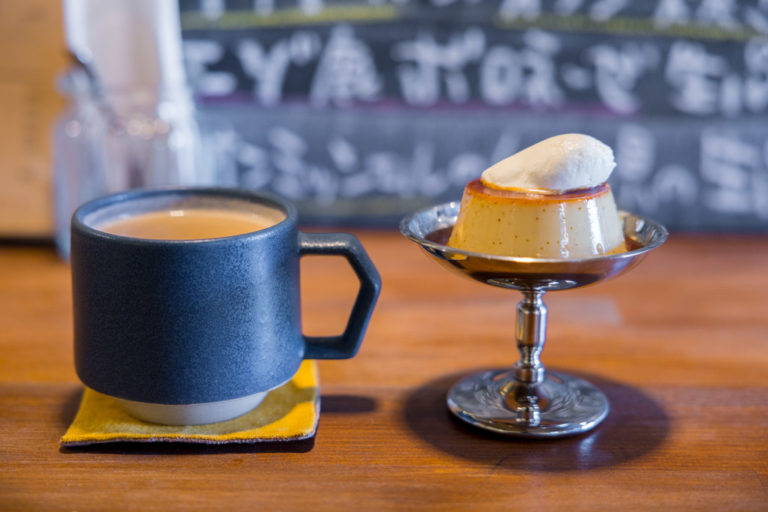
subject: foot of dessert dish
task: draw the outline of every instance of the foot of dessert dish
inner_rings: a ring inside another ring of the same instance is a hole
[[[512,369],[486,371],[466,378],[455,385],[448,394],[447,403],[453,414],[471,425],[500,434],[524,437],[543,438],[578,434],[592,429],[605,418],[609,410],[608,400],[600,390],[582,379],[546,370],[539,359],[546,339],[547,309],[543,301],[544,292],[590,285],[615,276],[633,267],[650,251],[663,243],[669,235],[664,227],[638,215],[617,211],[605,181],[614,166],[611,149],[588,136],[572,134],[548,139],[488,169],[481,179],[468,184],[462,201],[443,204],[421,210],[403,219],[400,231],[447,268],[483,283],[522,292],[524,297],[516,309],[516,340],[521,357]],[[499,165],[506,162],[512,171],[499,173]],[[517,171],[517,180],[510,178]]]

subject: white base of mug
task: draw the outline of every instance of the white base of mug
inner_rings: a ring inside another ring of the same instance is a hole
[[[261,392],[233,399],[213,402],[189,404],[163,404],[140,402],[116,398],[120,406],[129,414],[138,419],[148,422],[166,425],[196,425],[220,422],[232,419],[242,415],[250,411],[260,404],[269,391]]]

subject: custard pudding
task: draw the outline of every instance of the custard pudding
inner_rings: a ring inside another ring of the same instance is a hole
[[[496,164],[484,172],[481,178],[471,181],[465,188],[458,217],[447,245],[460,249],[496,255],[553,259],[578,259],[626,251],[622,226],[610,187],[605,181],[615,166],[611,149],[594,138],[579,134],[567,134],[548,139],[526,149]]]

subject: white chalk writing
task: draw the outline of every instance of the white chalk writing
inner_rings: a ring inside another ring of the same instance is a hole
[[[368,101],[374,100],[378,97],[382,86],[370,49],[366,44],[356,37],[351,27],[346,25],[340,25],[333,28],[330,39],[323,52],[311,85],[310,98],[313,103],[320,106],[324,106],[330,103],[341,106],[352,104],[355,100]]]

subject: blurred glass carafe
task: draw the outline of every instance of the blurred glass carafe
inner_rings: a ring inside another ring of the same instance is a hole
[[[236,184],[235,133],[225,121],[207,116],[196,109],[189,92],[185,87],[149,89],[137,87],[103,90],[85,66],[75,66],[60,79],[60,90],[71,99],[69,106],[54,127],[54,179],[56,241],[60,254],[66,258],[69,253],[69,221],[74,210],[82,203],[98,196],[133,188],[188,185],[212,185],[231,186]]]

